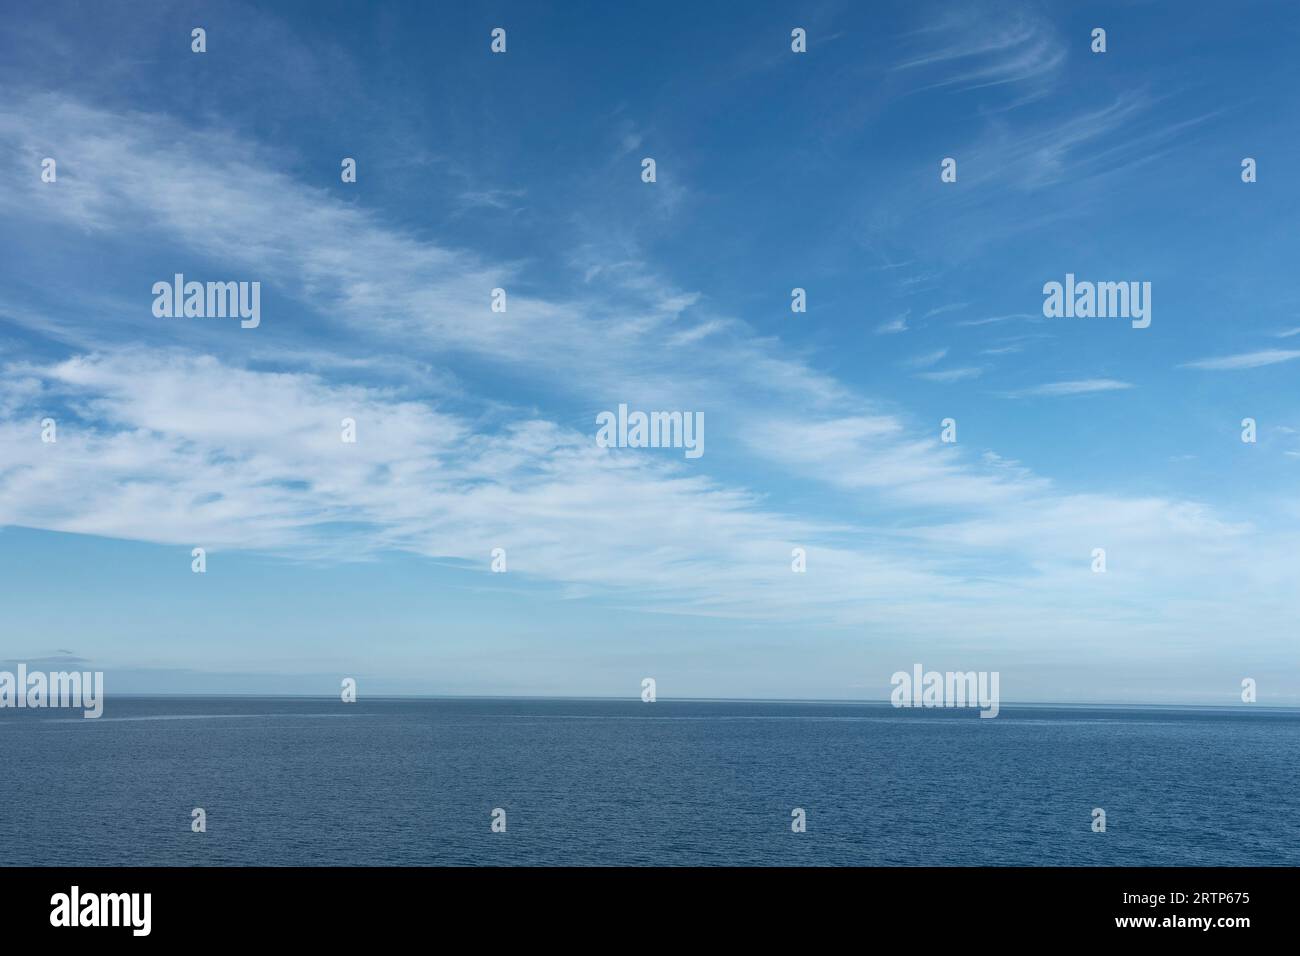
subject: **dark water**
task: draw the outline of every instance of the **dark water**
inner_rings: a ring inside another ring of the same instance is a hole
[[[0,711],[0,862],[7,864],[340,864],[1300,864],[1300,713],[1143,710],[1007,706],[991,721],[971,711],[895,710],[887,705],[855,704],[553,700],[378,700],[213,698],[111,699],[101,720],[84,720],[71,711]],[[806,809],[807,833],[791,833],[791,809]],[[207,833],[191,833],[191,809],[207,811]],[[1107,812],[1107,833],[1091,832],[1092,808]],[[505,808],[507,832],[491,833],[491,811]]]

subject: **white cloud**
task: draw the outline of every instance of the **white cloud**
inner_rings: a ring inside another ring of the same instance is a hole
[[[903,365],[910,368],[924,368],[935,364],[943,359],[948,353],[948,348],[943,348],[938,350],[920,355],[905,361]]]
[[[925,314],[926,319],[939,315],[955,311],[959,311],[967,307],[968,303],[953,303],[937,307],[930,310]]]
[[[1114,627],[1206,628],[1215,621],[1167,603],[1170,595],[1225,593],[1246,577],[1271,588],[1294,560],[1270,538],[1185,501],[1067,493],[1021,465],[939,444],[937,422],[919,427],[900,413],[887,414],[734,317],[712,314],[696,295],[674,288],[633,256],[591,255],[576,272],[589,278],[582,298],[552,299],[512,291],[506,316],[487,311],[492,286],[515,288],[523,269],[405,232],[325,191],[298,184],[258,150],[219,131],[195,132],[158,117],[110,115],[53,97],[0,106],[0,164],[12,175],[39,136],[78,160],[61,171],[58,192],[14,174],[0,206],[21,221],[54,221],[96,235],[127,229],[220,265],[224,277],[261,278],[310,318],[266,315],[258,335],[227,335],[217,356],[189,348],[77,348],[67,361],[10,361],[0,382],[0,523],[166,543],[344,560],[390,549],[481,564],[498,544],[510,549],[512,572],[658,609],[803,622],[832,620],[913,635],[944,633],[960,610],[964,636],[1029,641]],[[642,399],[709,411],[711,451],[695,468],[674,457],[594,448],[591,422],[565,413],[562,424],[537,411],[478,417],[497,397],[439,384],[439,406],[400,389],[355,384],[372,357],[413,370],[470,356],[490,368],[546,384],[567,409]],[[825,494],[846,496],[842,520],[787,514],[779,502],[707,470],[721,453],[728,475],[766,466],[785,471],[805,502]],[[1123,601],[1096,610],[1086,586],[1086,552],[1098,539],[1130,548],[1117,564],[1144,572],[1110,579]],[[89,315],[77,332],[88,337],[135,332],[117,308]],[[284,335],[284,358],[299,370],[257,371],[250,366],[269,351],[261,331]],[[1106,379],[1043,385],[1028,394],[1074,394],[1132,386]],[[60,442],[45,446],[33,424],[50,408],[60,408]],[[792,575],[788,556],[794,546],[809,547],[810,573]],[[358,444],[337,440],[342,417],[358,420]],[[922,373],[948,382],[979,374],[979,368]],[[322,360],[321,330],[331,332],[339,361]]]
[[[1066,58],[1065,46],[1045,21],[1024,13],[1003,11],[996,15],[973,8],[954,8],[912,36],[921,41],[915,50],[892,69],[897,73],[918,74],[929,79],[926,87],[953,87],[959,89],[973,89],[1010,84],[1015,85],[1027,100],[1049,93]]]
[[[956,323],[959,326],[970,327],[1001,323],[1019,319],[1030,319],[1041,318],[1041,315],[1036,316],[1028,313],[1015,313],[990,317],[974,320],[967,320]]]
[[[1048,383],[1011,393],[1007,393],[1010,397],[1029,396],[1068,396],[1129,389],[1134,387],[1131,383],[1110,379],[1085,379]]]
[[[946,383],[960,381],[980,376],[983,372],[983,368],[977,367],[962,367],[951,369],[920,373],[916,377],[931,381]]]
[[[875,330],[877,334],[895,334],[907,331],[907,312],[897,316],[890,320],[879,325]]]
[[[1271,349],[1206,359],[1185,363],[1181,367],[1209,370],[1238,370],[1254,368],[1290,361],[1300,358],[1300,350],[1285,350]]]

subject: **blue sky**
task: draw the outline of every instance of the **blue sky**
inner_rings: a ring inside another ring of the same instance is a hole
[[[110,673],[109,690],[333,693],[348,675],[366,692],[635,695],[647,675],[669,696],[886,698],[896,669],[1000,670],[1003,699],[1236,703],[1242,677],[1258,680],[1261,703],[1300,703],[1297,645],[1300,500],[1300,294],[1294,286],[1299,22],[1283,4],[1021,3],[672,6],[668,4],[314,4],[136,4],[130,14],[59,2],[22,9],[0,35],[0,601],[0,660],[79,660]],[[618,406],[704,412],[707,452],[595,447],[595,416]],[[151,286],[178,273],[202,281],[260,281],[262,323],[153,317]],[[1079,279],[1152,283],[1152,322],[1042,317],[1044,282]],[[191,548],[208,549],[207,574],[190,573]],[[341,418],[357,420],[357,444],[339,442]],[[790,52],[791,28],[807,29],[808,53]],[[489,572],[492,548],[506,548],[508,573]],[[958,182],[940,183],[942,158],[958,160]],[[489,52],[492,28],[507,29],[507,53]],[[341,158],[357,159],[357,183],[340,182]],[[1258,183],[1241,182],[1242,158],[1257,159]],[[508,290],[506,314],[488,309],[494,287]],[[945,417],[957,419],[957,444],[938,440]],[[190,52],[193,27],[207,29],[207,53]],[[793,287],[807,289],[807,313],[790,312]],[[791,573],[793,547],[807,549],[808,572]],[[1107,53],[1089,51],[1095,26],[1107,29]],[[40,441],[44,417],[58,421],[58,443]],[[1244,417],[1257,419],[1258,442],[1240,441]],[[41,182],[42,158],[57,159],[57,182]],[[641,182],[642,158],[656,159],[657,182]],[[1096,547],[1107,549],[1107,573],[1091,572]]]

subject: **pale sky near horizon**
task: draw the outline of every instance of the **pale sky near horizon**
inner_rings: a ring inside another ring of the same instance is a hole
[[[117,692],[333,693],[346,675],[370,693],[635,696],[650,675],[662,697],[887,698],[895,670],[999,671],[1006,700],[1238,703],[1242,678],[1257,680],[1261,705],[1300,704],[1300,302],[1295,271],[1300,24],[1289,5],[1019,2],[849,4],[385,4],[133,4],[129,11],[54,1],[9,12],[0,39],[0,660],[104,669]],[[596,447],[596,416],[619,407],[704,413],[705,451]],[[154,316],[152,286],[179,273],[194,281],[259,281],[261,322]],[[1044,318],[1043,284],[1081,280],[1151,282],[1151,327],[1120,318]],[[807,29],[807,53],[791,52],[792,28]],[[940,182],[943,158],[957,159],[957,182]],[[491,53],[492,28],[507,30],[507,52]],[[206,29],[207,52],[190,52],[193,27]],[[1107,29],[1107,52],[1091,52],[1093,27]],[[191,573],[194,547],[206,548],[207,573]],[[791,312],[791,289],[806,289],[807,312]],[[356,420],[357,442],[340,441],[341,419]],[[492,549],[506,550],[507,573],[490,571]],[[356,183],[340,180],[342,158],[356,159]],[[793,548],[806,549],[807,572],[791,572]],[[507,290],[506,312],[490,310],[492,289]],[[1256,160],[1258,182],[1242,182],[1244,157]]]

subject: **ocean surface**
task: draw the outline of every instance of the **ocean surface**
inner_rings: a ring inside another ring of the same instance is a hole
[[[895,710],[887,704],[487,699],[405,699],[115,698],[97,721],[67,710],[0,711],[0,865],[509,865],[513,864],[800,865],[1300,865],[1300,713],[1284,711],[1004,705],[997,719],[979,719],[975,710]],[[191,833],[191,810],[206,810],[207,833]],[[791,832],[792,809],[806,810],[807,832]],[[493,808],[506,811],[506,833],[491,832]],[[1106,810],[1106,833],[1091,831],[1094,807]]]

